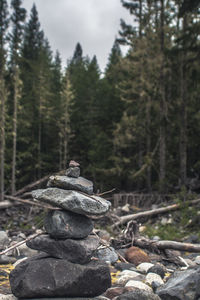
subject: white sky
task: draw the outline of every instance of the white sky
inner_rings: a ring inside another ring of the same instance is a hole
[[[112,47],[115,38],[118,34],[120,27],[120,17],[131,23],[132,19],[126,9],[122,7],[120,0],[34,0],[23,0],[23,7],[27,9],[28,17],[33,3],[35,3],[39,14],[39,19],[43,30],[50,43],[51,47],[54,52],[58,48],[64,65],[68,59],[72,57],[75,47],[78,41],[82,46],[84,56],[88,54],[91,59],[95,53],[96,54],[100,68],[103,70],[107,63],[108,56]]]

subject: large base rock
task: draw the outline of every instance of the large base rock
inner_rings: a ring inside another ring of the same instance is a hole
[[[109,209],[111,205],[112,204],[108,201],[100,197],[96,196],[89,197],[89,196],[80,193],[75,191],[69,190],[65,190],[57,188],[48,188],[46,189],[39,189],[32,192],[32,195],[36,200],[48,203],[54,206],[59,207],[65,210],[71,211],[79,214],[88,215],[102,215],[106,213]]]
[[[51,210],[47,215],[45,219],[44,225],[45,229],[50,235],[51,237],[56,238],[62,239],[71,238],[79,239],[87,237],[92,231],[93,229],[93,224],[92,220],[85,216],[78,214],[66,211],[61,210],[57,211]]]
[[[75,263],[84,264],[89,262],[93,254],[99,245],[99,240],[97,237],[93,236],[88,236],[87,238],[80,240],[67,239],[63,240],[56,240],[49,237],[49,235],[41,235],[27,242],[27,246],[33,249],[45,252],[51,256],[57,258],[66,259],[71,262]]]
[[[20,263],[10,274],[10,284],[13,294],[17,297],[22,298],[69,297],[94,297],[100,295],[108,289],[111,285],[111,281],[109,269],[106,264],[93,261],[86,265],[74,264],[66,260],[58,259],[47,257],[46,258],[38,256],[38,257],[28,259]]]

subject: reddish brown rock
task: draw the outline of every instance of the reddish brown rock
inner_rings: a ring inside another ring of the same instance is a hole
[[[132,263],[136,266],[140,264],[140,263],[149,262],[150,262],[150,259],[147,253],[144,252],[144,251],[137,247],[131,246],[133,247],[128,248],[126,252],[125,253],[125,257],[128,262]]]
[[[112,287],[108,289],[107,290],[104,295],[106,297],[110,299],[116,299],[118,295],[119,296],[122,295],[122,294],[136,290],[136,288],[132,287]]]
[[[113,287],[111,288],[110,288],[106,291],[105,296],[106,297],[110,299],[114,299],[113,298],[120,295],[124,293],[124,287]]]
[[[80,164],[77,162],[73,160],[72,159],[69,163],[69,167],[80,167]]]

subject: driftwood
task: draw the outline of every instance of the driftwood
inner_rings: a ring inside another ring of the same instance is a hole
[[[113,190],[106,191],[102,193],[98,194],[95,195],[98,196],[100,197],[106,194],[108,194],[113,192],[117,189],[115,188],[111,189]]]
[[[29,241],[35,238],[40,235],[44,234],[44,232],[40,230],[37,230],[40,232],[37,232],[37,233],[30,236],[24,240],[20,242],[19,242],[12,246],[6,249],[1,252],[0,251],[0,255],[3,255],[12,250],[25,243],[28,241]]]
[[[40,204],[40,203],[26,199],[22,199],[18,197],[16,197],[5,195],[5,199],[18,202],[25,204],[27,204],[40,207],[45,209],[58,210],[59,210],[59,208],[51,206],[51,205]],[[10,207],[11,206],[14,205],[9,201],[9,203],[11,203]]]
[[[11,196],[18,196],[30,191],[34,189],[41,184],[43,184],[48,181],[48,180],[51,175],[46,175],[48,176],[45,176],[36,181],[29,184],[25,186],[21,189],[15,192],[16,193]],[[65,171],[63,170],[62,170],[58,172],[57,171],[56,175],[64,175]]]
[[[22,194],[31,190],[39,185],[44,183],[49,179],[50,175],[48,175],[32,183],[27,185],[21,189],[17,191],[16,192],[13,196],[17,196],[22,195]]]
[[[10,207],[13,206],[12,202],[11,202],[7,200],[3,201],[1,201],[0,204],[0,209],[5,209]]]
[[[200,244],[195,244],[165,240],[157,241],[151,240],[147,238],[140,235],[139,231],[139,227],[136,221],[130,221],[127,226],[127,227],[124,232],[122,238],[124,243],[125,242],[126,243],[125,247],[129,247],[133,245],[142,248],[144,248],[157,253],[160,253],[160,250],[164,250],[168,249],[181,251],[194,252],[200,252]]]
[[[177,210],[181,208],[181,204],[174,204],[172,205],[156,209],[146,211],[120,217],[119,220],[120,221],[115,222],[112,226],[112,228],[114,228],[118,226],[126,223],[131,220],[135,220],[144,217],[151,217],[151,216],[160,214],[169,212],[170,211]],[[200,199],[196,199],[196,200],[189,201],[189,204],[196,204],[200,202]]]

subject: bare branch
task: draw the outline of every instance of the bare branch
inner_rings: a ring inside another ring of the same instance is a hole
[[[39,232],[30,236],[26,239],[20,242],[19,242],[12,246],[4,250],[5,251],[0,252],[0,255],[3,255],[12,250],[25,243],[28,241],[29,241],[35,238],[40,235],[44,234],[44,232],[40,230],[38,230]]]

